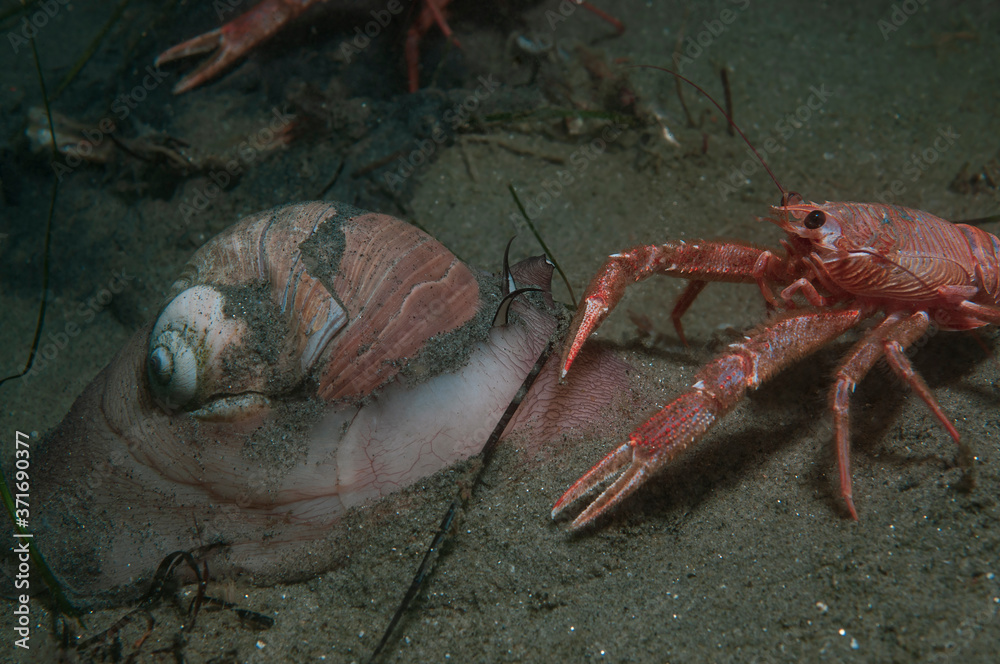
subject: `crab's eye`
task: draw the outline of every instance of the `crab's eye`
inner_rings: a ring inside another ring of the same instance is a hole
[[[817,229],[824,225],[826,220],[826,216],[824,212],[820,210],[814,210],[807,215],[804,220],[804,224],[807,229]]]

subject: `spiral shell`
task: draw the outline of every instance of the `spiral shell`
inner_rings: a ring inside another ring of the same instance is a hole
[[[196,400],[201,402],[210,397],[223,380],[220,371],[225,354],[233,346],[241,343],[247,331],[245,321],[225,315],[225,297],[219,290],[205,285],[198,285],[185,290],[170,302],[159,317],[151,333],[147,366],[151,391],[161,406],[169,410],[176,410]]]
[[[316,393],[325,400],[362,400],[394,377],[430,338],[450,332],[472,319],[479,307],[479,288],[474,274],[439,243],[415,227],[388,216],[364,212],[340,204],[310,203],[287,206],[246,218],[197,251],[172,289],[173,297],[161,313],[150,336],[147,366],[150,388],[157,402],[167,410],[185,409],[205,418],[244,413],[249,403],[265,405],[272,396],[293,390],[309,376],[316,381]]]

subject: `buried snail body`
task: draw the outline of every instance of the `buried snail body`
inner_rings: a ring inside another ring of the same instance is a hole
[[[155,321],[141,329],[86,389],[61,424],[45,438],[38,453],[38,491],[46,497],[36,527],[48,563],[71,596],[90,603],[114,602],[140,594],[163,556],[178,550],[211,551],[213,575],[249,573],[258,584],[298,578],[330,568],[336,561],[323,540],[345,509],[404,487],[478,451],[558,325],[548,288],[552,268],[540,257],[513,266],[515,280],[545,289],[529,301],[517,301],[510,325],[490,326],[501,296],[492,279],[484,281],[429,235],[399,220],[333,203],[291,204],[246,218],[211,240],[192,257]],[[547,435],[595,418],[614,390],[624,384],[622,367],[606,357],[572,383],[558,386],[554,370],[543,372],[517,417]]]

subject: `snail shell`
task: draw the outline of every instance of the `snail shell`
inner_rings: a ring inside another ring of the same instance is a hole
[[[173,551],[226,545],[213,573],[250,572],[259,583],[325,570],[333,563],[317,543],[346,508],[402,487],[478,451],[556,327],[548,293],[531,305],[519,301],[511,325],[490,327],[501,294],[495,285],[481,285],[477,275],[429,235],[399,220],[337,204],[320,202],[290,205],[248,217],[211,240],[191,258],[155,321],[138,332],[81,396],[58,428],[43,442],[38,455],[38,490],[46,497],[37,522],[46,557],[67,590],[90,601],[117,601],[139,594],[163,557]],[[536,258],[513,268],[547,290],[552,267]]]
[[[362,399],[394,377],[431,337],[451,332],[470,320],[479,310],[479,286],[473,273],[432,237],[395,218],[322,203],[289,206],[248,218],[217,237],[196,254],[172,289],[173,297],[153,326],[147,365],[153,395],[164,408],[193,410],[199,415],[226,416],[230,404],[250,398],[261,404],[301,383],[316,367],[317,396],[328,401]]]

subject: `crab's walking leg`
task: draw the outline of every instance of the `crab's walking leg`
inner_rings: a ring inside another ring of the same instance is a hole
[[[408,30],[405,45],[405,55],[407,67],[408,83],[408,91],[413,94],[419,90],[419,44],[422,38],[432,25],[436,24],[447,39],[451,40],[455,46],[461,48],[460,44],[447,22],[443,10],[450,0],[425,0],[418,16],[411,24]]]
[[[156,66],[189,56],[215,52],[212,56],[204,61],[192,72],[180,80],[172,90],[177,95],[205,83],[229,67],[260,43],[270,38],[287,23],[302,13],[306,8],[320,0],[263,0],[243,14],[219,28],[190,39],[163,52],[155,59]]]
[[[619,36],[625,33],[625,25],[619,20],[613,16],[595,7],[588,2],[581,0],[574,0],[576,4],[580,5],[589,11],[593,13],[614,27]]]
[[[683,345],[688,346],[687,341],[683,331],[682,318],[688,309],[700,293],[709,282],[701,280],[690,280],[687,285],[675,302],[674,307],[671,313],[671,319],[679,339]]]
[[[743,397],[748,389],[754,388],[788,365],[822,347],[858,323],[865,316],[859,307],[786,314],[756,329],[742,342],[734,344],[699,372],[690,390],[676,399],[630,435],[629,440],[584,475],[556,502],[552,511],[553,518],[619,470],[626,467],[621,476],[591,503],[572,523],[573,530],[587,525],[633,492],[650,476],[678,454],[700,438]]]
[[[570,326],[568,340],[561,359],[562,375],[566,375],[574,359],[591,333],[597,328],[619,301],[628,286],[656,274],[688,278],[692,283],[678,301],[672,316],[680,338],[684,340],[679,318],[693,301],[703,286],[697,282],[712,281],[758,283],[766,298],[773,300],[768,283],[787,283],[788,273],[785,259],[762,247],[732,242],[704,241],[680,242],[657,245],[639,246],[609,257],[590,283]]]
[[[945,414],[922,378],[915,372],[904,351],[924,334],[930,326],[930,319],[927,313],[922,311],[907,315],[900,313],[890,315],[856,344],[837,370],[835,383],[831,393],[831,402],[833,414],[834,438],[836,445],[841,493],[851,517],[857,521],[858,517],[853,500],[850,461],[849,420],[849,401],[857,383],[863,378],[879,358],[885,356],[889,365],[923,400],[957,443],[960,439],[958,432]]]

